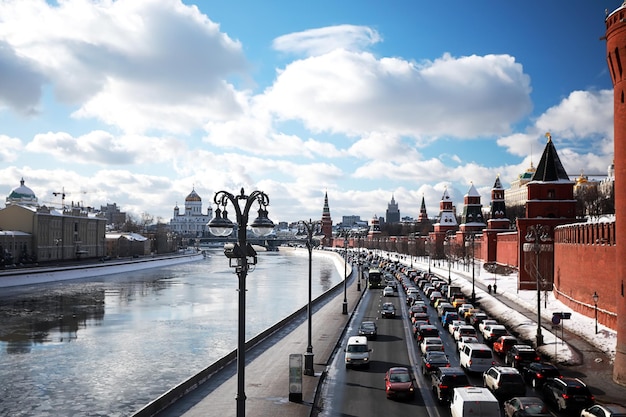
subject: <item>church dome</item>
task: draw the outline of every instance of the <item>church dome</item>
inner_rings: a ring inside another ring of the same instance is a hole
[[[200,196],[195,192],[195,188],[185,199],[186,202],[198,202],[202,201]]]
[[[28,187],[24,185],[24,179],[22,178],[20,182],[20,186],[13,189],[9,195],[6,200],[7,204],[30,204],[37,203],[37,198],[32,190]]]

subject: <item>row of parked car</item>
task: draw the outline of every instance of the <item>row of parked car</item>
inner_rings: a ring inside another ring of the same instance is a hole
[[[455,415],[454,407],[455,388],[467,387],[470,383],[466,373],[482,373],[483,386],[494,398],[502,402],[506,416],[551,416],[544,403],[547,403],[563,413],[586,416],[591,414],[609,417],[620,411],[620,407],[610,409],[594,403],[594,397],[581,379],[563,377],[556,366],[543,360],[532,346],[525,344],[509,333],[507,327],[466,301],[461,292],[451,288],[445,280],[422,271],[404,281],[409,314],[422,356],[422,374],[430,375],[433,394],[440,403],[451,402],[451,412]],[[457,343],[460,367],[451,367],[438,333],[438,328],[429,322],[427,304],[435,308],[443,329],[447,329]],[[542,394],[542,398],[525,396],[527,384]],[[495,355],[501,357],[506,366],[496,365]],[[458,399],[471,397],[471,393],[466,392]]]

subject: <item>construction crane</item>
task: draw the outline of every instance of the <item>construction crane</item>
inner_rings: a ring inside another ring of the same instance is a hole
[[[87,194],[87,191],[82,191],[66,192],[64,188],[65,187],[63,187],[61,192],[53,192],[51,193],[55,196],[61,196],[62,208],[63,209],[65,209],[65,198],[67,195],[78,194]]]

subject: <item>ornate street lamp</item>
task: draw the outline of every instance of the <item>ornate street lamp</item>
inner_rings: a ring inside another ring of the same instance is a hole
[[[594,302],[595,310],[595,334],[599,333],[598,332],[598,304],[599,296],[595,290],[592,298]]]
[[[312,343],[312,312],[311,308],[312,296],[312,260],[313,238],[313,233],[316,227],[320,223],[317,221],[313,222],[310,218],[309,222],[301,221],[301,223],[305,228],[307,232],[307,241],[306,245],[308,250],[309,257],[308,270],[308,300],[307,309],[308,331],[308,341],[306,353],[304,355],[304,375],[315,376],[313,363],[314,361],[314,357]]]
[[[552,245],[542,244],[544,242],[552,241],[549,233],[549,227],[545,225],[537,224],[535,225],[531,225],[527,228],[525,238],[526,243],[523,244],[523,252],[535,252],[536,258],[536,280],[537,302],[537,323],[536,342],[537,346],[543,345],[543,337],[541,327],[541,286],[540,282],[542,279],[540,275],[540,253],[552,250]]]
[[[266,208],[269,203],[269,197],[261,191],[253,191],[249,196],[245,195],[243,187],[237,196],[225,191],[219,191],[215,194],[214,201],[218,207],[215,211],[215,216],[207,225],[212,234],[219,237],[224,237],[231,234],[235,224],[227,218],[226,206],[230,202],[236,211],[236,222],[238,229],[238,236],[237,243],[224,245],[224,253],[229,259],[229,266],[234,267],[238,278],[238,335],[237,358],[237,376],[236,417],[245,417],[245,324],[246,278],[249,266],[257,263],[257,254],[251,245],[247,241],[247,231],[250,208],[255,201],[259,204],[258,217],[249,225],[256,236],[266,236],[274,229],[274,224],[268,217]],[[242,211],[240,201],[246,202]]]
[[[348,313],[347,290],[347,257],[348,239],[347,232],[344,236],[344,292],[344,297],[342,305],[342,314],[347,315]]]
[[[475,232],[470,232],[470,233],[466,238],[466,243],[469,243],[471,240],[472,252],[472,291],[471,296],[472,304],[475,304],[476,295],[475,292],[475,256],[474,250],[475,236]]]
[[[448,285],[451,286],[451,260],[452,244],[452,240],[455,232],[451,230],[447,230],[449,231],[446,231],[446,237],[445,244],[447,247],[447,251],[448,271]]]

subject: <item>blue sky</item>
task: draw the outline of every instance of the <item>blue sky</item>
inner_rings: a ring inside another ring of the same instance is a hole
[[[328,192],[331,214],[336,223],[344,215],[383,216],[393,194],[403,216],[417,217],[423,195],[429,216],[436,216],[443,190],[447,188],[459,211],[472,182],[488,206],[491,188],[498,174],[505,188],[540,157],[549,130],[568,174],[605,174],[613,158],[613,94],[605,57],[604,26],[605,10],[614,11],[622,1],[587,0],[514,2],[510,1],[276,1],[68,0],[64,1],[0,0],[0,188],[7,196],[22,178],[44,204],[61,204],[52,192],[67,191],[67,200],[95,207],[113,202],[135,217],[146,212],[166,222],[193,188],[202,197],[205,211],[216,191],[263,190],[270,196],[269,217],[276,222],[321,218],[324,193]]]

